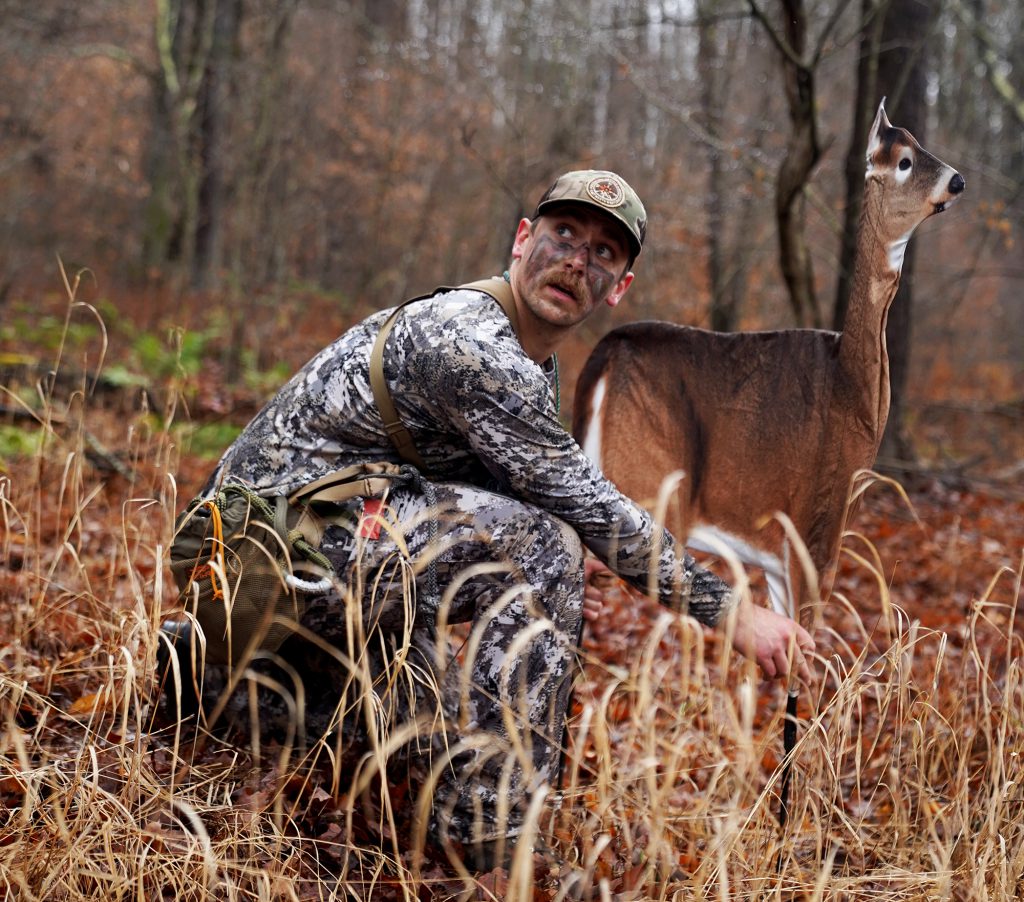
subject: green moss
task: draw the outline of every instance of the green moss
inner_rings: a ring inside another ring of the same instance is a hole
[[[38,453],[42,445],[43,439],[43,430],[33,427],[21,427],[13,425],[0,424],[0,461],[7,459],[30,457]]]
[[[200,458],[217,460],[242,430],[242,425],[226,422],[217,422],[198,425],[188,425],[180,427],[179,442],[185,452]]]

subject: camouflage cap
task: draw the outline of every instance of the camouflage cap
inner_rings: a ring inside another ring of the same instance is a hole
[[[613,172],[600,170],[579,170],[563,174],[551,185],[539,201],[534,217],[541,215],[544,210],[557,203],[582,203],[596,208],[618,220],[625,228],[630,241],[632,258],[639,256],[646,233],[647,217],[645,209],[638,196],[625,180]]]

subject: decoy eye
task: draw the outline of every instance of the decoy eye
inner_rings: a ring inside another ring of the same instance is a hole
[[[910,159],[905,157],[906,158],[901,159],[898,165],[898,169],[905,171],[911,168],[912,163]]]

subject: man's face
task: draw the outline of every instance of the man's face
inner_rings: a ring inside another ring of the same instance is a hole
[[[517,286],[521,298],[534,316],[552,326],[571,327],[586,319],[602,301],[615,307],[634,277],[627,269],[629,262],[629,247],[624,229],[612,218],[584,205],[568,204],[545,212],[531,224],[526,220],[520,223],[512,253],[513,259],[518,261]]]

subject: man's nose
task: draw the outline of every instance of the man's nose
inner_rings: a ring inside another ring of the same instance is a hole
[[[589,242],[583,242],[574,248],[568,255],[568,262],[572,267],[581,271],[585,271],[589,262],[590,250]]]

